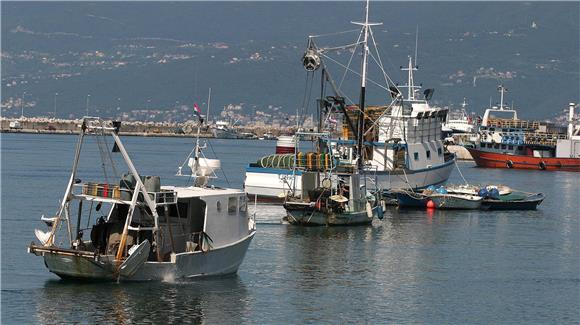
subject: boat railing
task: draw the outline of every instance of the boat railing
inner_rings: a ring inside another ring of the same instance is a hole
[[[488,121],[488,126],[491,127],[510,128],[533,129],[539,129],[541,123],[537,121],[517,120],[511,119],[493,118],[489,118]]]
[[[127,188],[123,188],[118,185],[112,184],[87,182],[73,185],[73,195],[75,198],[92,201],[113,203],[130,204],[134,190]],[[158,192],[148,192],[150,198],[157,206],[164,205],[177,204],[177,195],[175,191],[167,190],[161,190]],[[142,203],[145,201],[141,193],[137,200],[138,203]]]

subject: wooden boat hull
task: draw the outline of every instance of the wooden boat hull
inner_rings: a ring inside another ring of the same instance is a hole
[[[285,204],[284,206],[287,212],[287,219],[289,223],[293,225],[310,226],[341,226],[364,225],[372,224],[373,217],[379,216],[379,211],[382,207],[379,205],[372,208],[372,213],[369,217],[368,211],[346,212],[338,213],[321,211],[313,207],[298,206],[294,206],[291,204]]]
[[[433,202],[437,209],[452,209],[475,210],[480,209],[482,204],[482,198],[475,196],[456,195],[450,194],[442,194],[440,195],[431,195],[430,198]]]
[[[580,172],[580,158],[549,158],[518,155],[514,155],[482,151],[474,148],[467,148],[472,156],[478,167],[495,168],[540,170],[557,171],[555,170]]]
[[[255,234],[255,230],[251,234],[237,242],[204,252],[200,251],[176,254],[174,262],[145,262],[132,276],[118,276],[115,270],[114,256],[90,256],[86,254],[73,254],[71,250],[56,249],[51,252],[47,252],[41,247],[31,245],[30,251],[38,255],[42,255],[48,270],[64,279],[95,281],[142,281],[171,281],[178,279],[226,275],[236,273],[244,258],[250,243]]]

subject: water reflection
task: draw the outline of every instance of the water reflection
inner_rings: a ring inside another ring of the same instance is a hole
[[[239,319],[248,314],[248,294],[245,286],[238,276],[171,283],[90,283],[68,282],[57,280],[47,281],[40,294],[36,308],[36,319],[39,324],[92,323],[136,324],[145,323],[183,323],[214,324],[228,322]]]

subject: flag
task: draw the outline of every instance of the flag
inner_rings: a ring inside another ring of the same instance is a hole
[[[201,111],[197,104],[198,103],[194,103],[194,106],[193,106],[195,114],[196,114],[201,123],[203,123],[203,119],[201,115]]]

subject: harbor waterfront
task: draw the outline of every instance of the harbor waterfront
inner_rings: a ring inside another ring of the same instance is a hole
[[[580,179],[577,173],[475,168],[473,162],[457,162],[464,176],[472,184],[503,184],[545,194],[546,198],[536,211],[460,211],[387,209],[382,221],[374,220],[371,226],[331,228],[301,228],[279,223],[285,212],[280,207],[260,210],[269,213],[258,220],[257,233],[236,276],[196,281],[168,281],[161,283],[104,284],[64,282],[46,270],[36,257],[25,252],[34,236],[30,230],[40,226],[39,216],[54,214],[66,183],[77,137],[72,135],[18,134],[1,134],[2,218],[2,324],[52,323],[179,323],[190,322],[215,324],[314,323],[492,323],[496,324],[535,323],[579,323],[580,283],[579,201]],[[163,184],[187,184],[186,179],[176,177],[171,167],[178,165],[194,143],[192,138],[130,137],[123,140],[138,169],[146,175],[160,175]],[[254,157],[272,153],[276,142],[211,139],[207,145],[223,163],[218,185],[238,188],[242,186],[249,153]],[[81,166],[99,163],[99,151],[86,150]],[[448,183],[463,183],[455,168]]]

